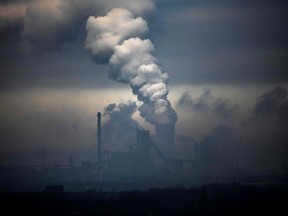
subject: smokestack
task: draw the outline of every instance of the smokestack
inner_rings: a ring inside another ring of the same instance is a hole
[[[155,130],[156,128],[156,141],[160,149],[165,152],[169,154],[172,154],[175,148],[174,141],[174,135],[175,125],[173,124],[157,124]]]
[[[101,137],[101,114],[99,111],[97,114],[97,137],[98,153],[98,168],[99,176],[99,180],[102,180],[102,153],[101,146],[102,148]]]

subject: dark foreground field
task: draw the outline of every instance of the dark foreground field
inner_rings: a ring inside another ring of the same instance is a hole
[[[192,215],[228,215],[232,216],[239,215],[288,215],[288,192],[287,187],[278,186],[276,187],[265,187],[237,185],[236,184],[224,185],[214,184],[197,188],[185,189],[178,188],[162,189],[153,189],[146,191],[116,192],[94,192],[92,191],[84,193],[48,192],[23,193],[0,193],[1,212],[7,212],[6,215],[123,215],[127,216],[132,215],[156,215],[173,215],[177,216]]]

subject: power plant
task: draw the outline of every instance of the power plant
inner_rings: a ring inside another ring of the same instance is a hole
[[[156,125],[155,131],[155,135],[151,135],[149,130],[130,127],[135,129],[135,135],[128,145],[128,149],[109,151],[105,147],[107,135],[103,132],[108,129],[102,126],[101,112],[97,112],[97,135],[95,149],[92,153],[94,159],[82,161],[80,166],[74,163],[73,157],[70,153],[66,164],[58,164],[52,165],[47,160],[48,150],[42,151],[42,164],[38,165],[20,166],[0,166],[0,173],[2,177],[0,183],[7,186],[8,188],[13,186],[15,190],[22,191],[39,190],[47,185],[65,185],[65,190],[72,191],[86,191],[90,189],[105,191],[145,189],[153,187],[166,187],[178,185],[185,186],[190,186],[213,182],[222,182],[237,181],[238,177],[239,169],[237,160],[227,156],[219,154],[217,147],[213,140],[208,137],[204,138],[202,142],[189,143],[190,146],[194,146],[194,153],[191,151],[186,159],[184,155],[175,144],[175,125]],[[116,135],[113,145],[119,145]]]
[[[155,166],[154,159],[156,159],[152,157],[154,151],[154,156],[156,155],[168,169],[167,171],[172,168],[164,153],[162,153],[163,149],[167,150],[171,153],[174,148],[174,125],[160,125],[156,127],[156,132],[155,141],[151,140],[150,131],[142,129],[135,129],[136,137],[135,144],[129,146],[129,151],[111,152],[106,151],[102,152],[102,143],[101,139],[102,135],[101,126],[101,113],[97,113],[97,132],[98,154],[97,168],[98,178],[99,181],[105,180],[107,181],[122,180],[120,181],[131,180],[138,180],[147,178],[152,177],[155,173]],[[170,134],[167,137],[166,134]],[[166,145],[169,148],[165,148]],[[103,157],[104,161],[101,161]]]
[[[101,152],[101,149],[105,149],[105,146],[101,146],[101,114],[98,112],[98,140],[98,158],[97,167],[98,179],[95,181],[112,182],[116,185],[120,182],[130,182],[132,185],[136,182],[148,182],[162,180],[174,184],[186,182],[193,183],[209,181],[220,181],[230,179],[237,179],[237,162],[218,154],[217,150],[209,139],[205,139],[200,144],[194,143],[194,154],[188,158],[184,158],[181,154],[177,154],[177,149],[175,145],[175,124],[165,125],[156,125],[155,130],[155,135],[151,135],[149,130],[139,129],[135,128],[136,138],[135,143],[129,146],[129,150],[112,152],[106,151]],[[234,168],[225,173],[222,168],[216,166],[224,166],[224,163],[228,163]],[[220,168],[221,172],[216,169]],[[215,166],[215,161],[218,164]],[[209,176],[211,172],[213,175]]]

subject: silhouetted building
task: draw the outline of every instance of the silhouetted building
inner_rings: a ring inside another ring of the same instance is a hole
[[[151,142],[150,136],[150,132],[146,130],[137,130],[137,141],[135,145],[131,145],[128,152],[110,152],[108,157],[106,169],[104,170],[105,174],[105,178],[109,180],[124,180],[130,179],[145,178],[151,176],[152,172],[152,161],[150,156]]]
[[[170,155],[172,155],[175,149],[174,138],[175,129],[175,125],[173,124],[167,125],[169,124],[165,124],[159,125],[161,124],[157,125],[156,124],[155,131],[155,140],[158,147],[167,154]]]

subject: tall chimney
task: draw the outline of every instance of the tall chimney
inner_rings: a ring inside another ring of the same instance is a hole
[[[98,168],[99,176],[99,180],[102,180],[102,153],[101,146],[102,148],[101,137],[101,114],[99,111],[97,114],[97,137],[98,153]]]

